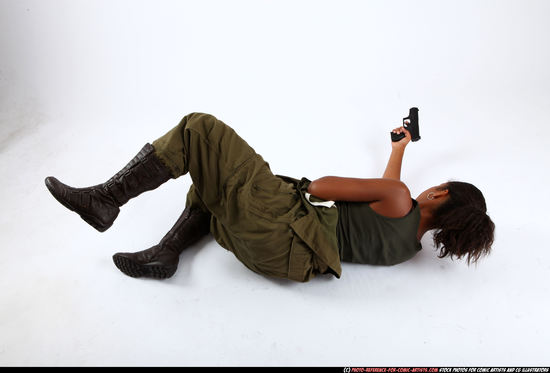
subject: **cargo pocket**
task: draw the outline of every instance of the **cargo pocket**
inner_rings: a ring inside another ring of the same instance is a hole
[[[310,213],[300,217],[289,225],[296,236],[300,237],[301,245],[311,252],[313,273],[331,273],[338,278],[340,277],[341,269],[339,254],[335,233],[333,237],[326,227],[319,219],[319,215],[314,212]],[[327,208],[322,208],[326,211],[331,211]],[[312,210],[316,207],[309,206]],[[336,213],[335,210],[330,213]]]
[[[269,219],[275,219],[287,216],[293,212],[293,209],[299,201],[299,196],[293,184],[288,183],[276,176],[272,174],[269,168],[265,167],[256,174],[252,181],[250,189],[250,206],[254,214]]]
[[[289,257],[288,279],[300,282],[306,282],[315,276],[313,269],[313,253],[308,246],[298,235],[294,234],[291,245],[291,249]]]

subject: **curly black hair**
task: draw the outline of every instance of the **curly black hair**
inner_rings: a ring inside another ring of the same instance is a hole
[[[459,259],[467,255],[467,264],[476,263],[482,256],[486,256],[490,253],[494,238],[495,225],[488,215],[484,196],[480,190],[470,183],[455,181],[450,181],[440,188],[449,191],[449,199],[434,212],[435,230],[433,237],[436,248],[440,250],[439,258],[443,258],[450,254],[451,259],[455,256]]]

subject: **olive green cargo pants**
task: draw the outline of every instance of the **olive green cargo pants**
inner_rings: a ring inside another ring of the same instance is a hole
[[[185,116],[178,125],[152,143],[159,157],[170,169],[174,179],[189,172],[193,183],[187,195],[187,206],[203,208],[212,214],[210,230],[216,241],[231,252],[248,268],[256,273],[271,277],[284,278],[304,282],[315,276],[323,267],[306,245],[293,245],[296,236],[290,226],[298,217],[304,215],[302,203],[294,185],[273,174],[267,162],[230,127],[212,115],[201,113],[192,113]]]

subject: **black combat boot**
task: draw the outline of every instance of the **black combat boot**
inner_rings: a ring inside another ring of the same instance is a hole
[[[125,274],[132,277],[147,277],[159,279],[163,279],[171,277],[176,271],[181,252],[204,236],[209,233],[211,214],[199,209],[186,207],[185,209],[171,230],[164,236],[158,244],[148,249],[134,253],[117,253],[113,255],[113,260],[116,266]]]
[[[50,176],[45,179],[45,184],[54,197],[63,205],[70,210],[79,214],[82,219],[101,232],[107,230],[113,223],[120,211],[119,207],[125,204],[128,200],[137,196],[146,191],[155,189],[172,177],[170,170],[162,163],[155,153],[155,148],[148,142],[133,159],[120,171],[105,183],[85,188],[74,188],[62,183],[54,177]]]

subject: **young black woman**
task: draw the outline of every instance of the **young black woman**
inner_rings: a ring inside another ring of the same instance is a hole
[[[46,186],[57,200],[102,233],[111,226],[125,203],[144,192],[155,189],[165,182],[189,173],[193,182],[186,196],[186,208],[172,228],[156,245],[136,253],[120,252],[113,256],[114,264],[125,274],[133,277],[168,278],[175,273],[182,251],[209,233],[249,269],[261,275],[305,282],[319,274],[331,274],[340,279],[342,261],[378,265],[394,265],[410,259],[421,249],[420,240],[427,231],[434,230],[434,243],[441,248],[440,258],[448,255],[475,261],[490,252],[494,233],[494,224],[486,213],[485,201],[481,192],[472,184],[453,181],[429,188],[413,200],[408,187],[400,179],[401,165],[405,149],[412,136],[402,127],[394,129],[396,133],[405,132],[405,138],[392,144],[392,153],[382,178],[357,178],[326,176],[313,181],[272,174],[268,163],[229,126],[212,115],[204,113],[189,113],[176,126],[152,143],[147,143],[124,168],[104,183],[85,188],[73,188],[50,176],[45,179]]]

